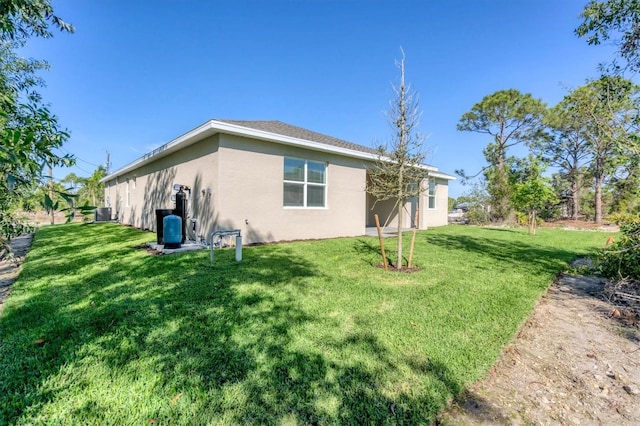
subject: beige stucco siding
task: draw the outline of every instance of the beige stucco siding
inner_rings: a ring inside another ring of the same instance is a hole
[[[423,194],[423,201],[421,204],[421,212],[427,212],[423,217],[422,228],[447,225],[448,223],[448,180],[436,178],[436,200],[435,209],[426,208],[428,205],[427,193]],[[423,209],[422,205],[426,206]]]
[[[199,142],[158,160],[143,166],[106,183],[105,188],[105,195],[110,200],[109,204],[121,223],[145,229],[155,231],[155,209],[170,209],[174,207],[171,197],[175,192],[172,188],[175,183],[186,185],[192,187],[192,214],[212,211],[212,200],[217,192],[218,162],[217,156],[218,146],[218,135]],[[209,188],[211,195],[207,195]]]
[[[170,199],[175,192],[173,185],[177,183],[191,187],[188,206],[188,239],[207,239],[213,230],[240,229],[246,243],[364,235],[366,226],[373,226],[373,214],[379,212],[382,223],[391,215],[388,226],[397,225],[397,219],[391,211],[395,202],[391,200],[379,203],[374,211],[369,210],[374,202],[366,193],[366,168],[372,164],[360,159],[241,136],[218,133],[148,163],[105,182],[105,196],[112,211],[121,223],[152,231],[156,231],[155,209],[173,209],[176,203]],[[321,208],[284,207],[284,162],[286,157],[326,163],[326,206]],[[448,185],[446,179],[438,179],[436,189],[436,209],[428,209],[428,197],[426,193],[412,203],[420,207],[420,229],[447,224]],[[404,225],[410,228],[412,208],[409,204],[404,215]],[[198,236],[190,229],[193,217],[198,221]]]
[[[219,157],[221,169],[219,195],[214,204],[219,207],[218,229],[241,229],[247,242],[307,239],[362,235],[366,225],[364,212],[366,208],[365,181],[365,168],[363,162],[335,155],[228,135],[221,135]],[[283,174],[285,156],[327,163],[326,208],[292,208],[283,206]]]
[[[416,207],[418,207],[418,225],[419,229],[426,229],[429,227],[447,225],[448,189],[448,180],[436,178],[435,208],[429,208],[427,188],[427,182],[423,183],[424,187],[419,199],[415,199],[407,202],[403,210],[403,228],[409,228],[413,226],[413,219],[416,212]],[[393,227],[397,227],[398,221],[397,207],[395,198],[375,203],[375,199],[371,195],[367,195],[367,200],[368,206],[367,213],[367,226],[375,226],[374,214],[378,214],[381,226]]]
[[[340,156],[235,136],[222,134],[205,140],[128,173],[106,183],[105,194],[121,223],[155,231],[155,209],[175,207],[171,197],[175,192],[172,188],[175,183],[191,186],[191,192],[189,216],[197,218],[199,225],[199,237],[208,237],[213,230],[240,229],[246,243],[363,235],[366,225],[365,163],[361,161]],[[326,208],[291,208],[283,206],[283,174],[285,156],[327,163]],[[188,236],[195,239],[195,234],[190,231]]]

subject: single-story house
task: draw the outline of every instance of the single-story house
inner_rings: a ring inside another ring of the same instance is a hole
[[[175,183],[188,188],[188,239],[201,241],[217,230],[240,229],[246,243],[364,235],[367,227],[375,226],[374,213],[388,226],[398,226],[393,199],[377,203],[365,190],[367,183],[367,170],[374,166],[378,156],[376,150],[277,121],[252,121],[210,120],[104,177],[106,203],[121,223],[156,232],[156,209],[174,209]],[[406,207],[404,223],[408,228],[418,207],[419,229],[447,224],[448,181],[455,178],[439,171],[436,167],[425,165],[429,178],[423,184],[427,189],[419,199],[415,199]]]

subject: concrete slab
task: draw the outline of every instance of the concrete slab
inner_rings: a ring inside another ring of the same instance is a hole
[[[383,228],[382,229],[382,236],[385,237],[393,237],[397,236],[397,227],[385,227]],[[365,235],[368,236],[378,236],[377,229],[376,227],[367,227],[365,231]],[[413,231],[412,230],[412,228],[403,228],[403,232]]]
[[[196,243],[191,241],[187,241],[178,248],[173,249],[165,248],[163,244],[158,244],[155,242],[151,242],[147,243],[147,246],[164,254],[178,253],[183,252],[195,250],[206,249],[209,247],[203,244]]]

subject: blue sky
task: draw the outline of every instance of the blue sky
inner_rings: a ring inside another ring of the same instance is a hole
[[[457,132],[458,119],[484,96],[502,89],[514,88],[535,95],[551,106],[559,101],[569,88],[580,86],[589,78],[597,77],[597,65],[612,58],[611,46],[590,46],[573,34],[586,0],[449,0],[413,1],[299,0],[295,1],[113,0],[52,0],[56,13],[76,27],[75,35],[57,33],[53,39],[32,39],[23,55],[48,60],[52,70],[42,74],[48,85],[41,93],[72,136],[63,149],[77,156],[77,167],[54,170],[58,179],[71,172],[86,177],[105,161],[109,150],[113,171],[209,119],[278,120],[370,147],[387,140],[391,133],[384,114],[393,95],[391,85],[399,77],[393,61],[400,57],[400,45],[406,53],[406,79],[419,94],[423,114],[420,131],[428,136],[429,162],[449,174],[460,168],[476,173],[484,164],[482,149],[489,141],[484,135]],[[469,190],[457,181],[450,185],[450,195],[456,197]]]

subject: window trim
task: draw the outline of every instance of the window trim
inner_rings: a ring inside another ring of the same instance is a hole
[[[437,189],[438,185],[435,177],[428,177],[427,190],[427,209],[430,210],[436,210],[437,208]],[[433,182],[433,193],[431,193],[431,182]],[[431,199],[433,199],[433,207],[430,207],[431,203]]]
[[[283,194],[282,201],[284,209],[311,209],[320,210],[328,208],[328,201],[327,192],[328,184],[328,163],[323,161],[309,160],[297,157],[287,156],[283,156],[283,178],[282,182]],[[284,204],[284,184],[292,184],[301,185],[303,188],[303,205],[297,206],[292,205],[290,206]],[[284,179],[284,171],[285,163],[287,159],[302,161],[304,162],[303,181],[297,181]],[[324,164],[324,183],[308,182],[308,164],[311,163]],[[324,206],[307,206],[308,199],[307,196],[309,186],[318,187],[324,188],[323,195]]]

